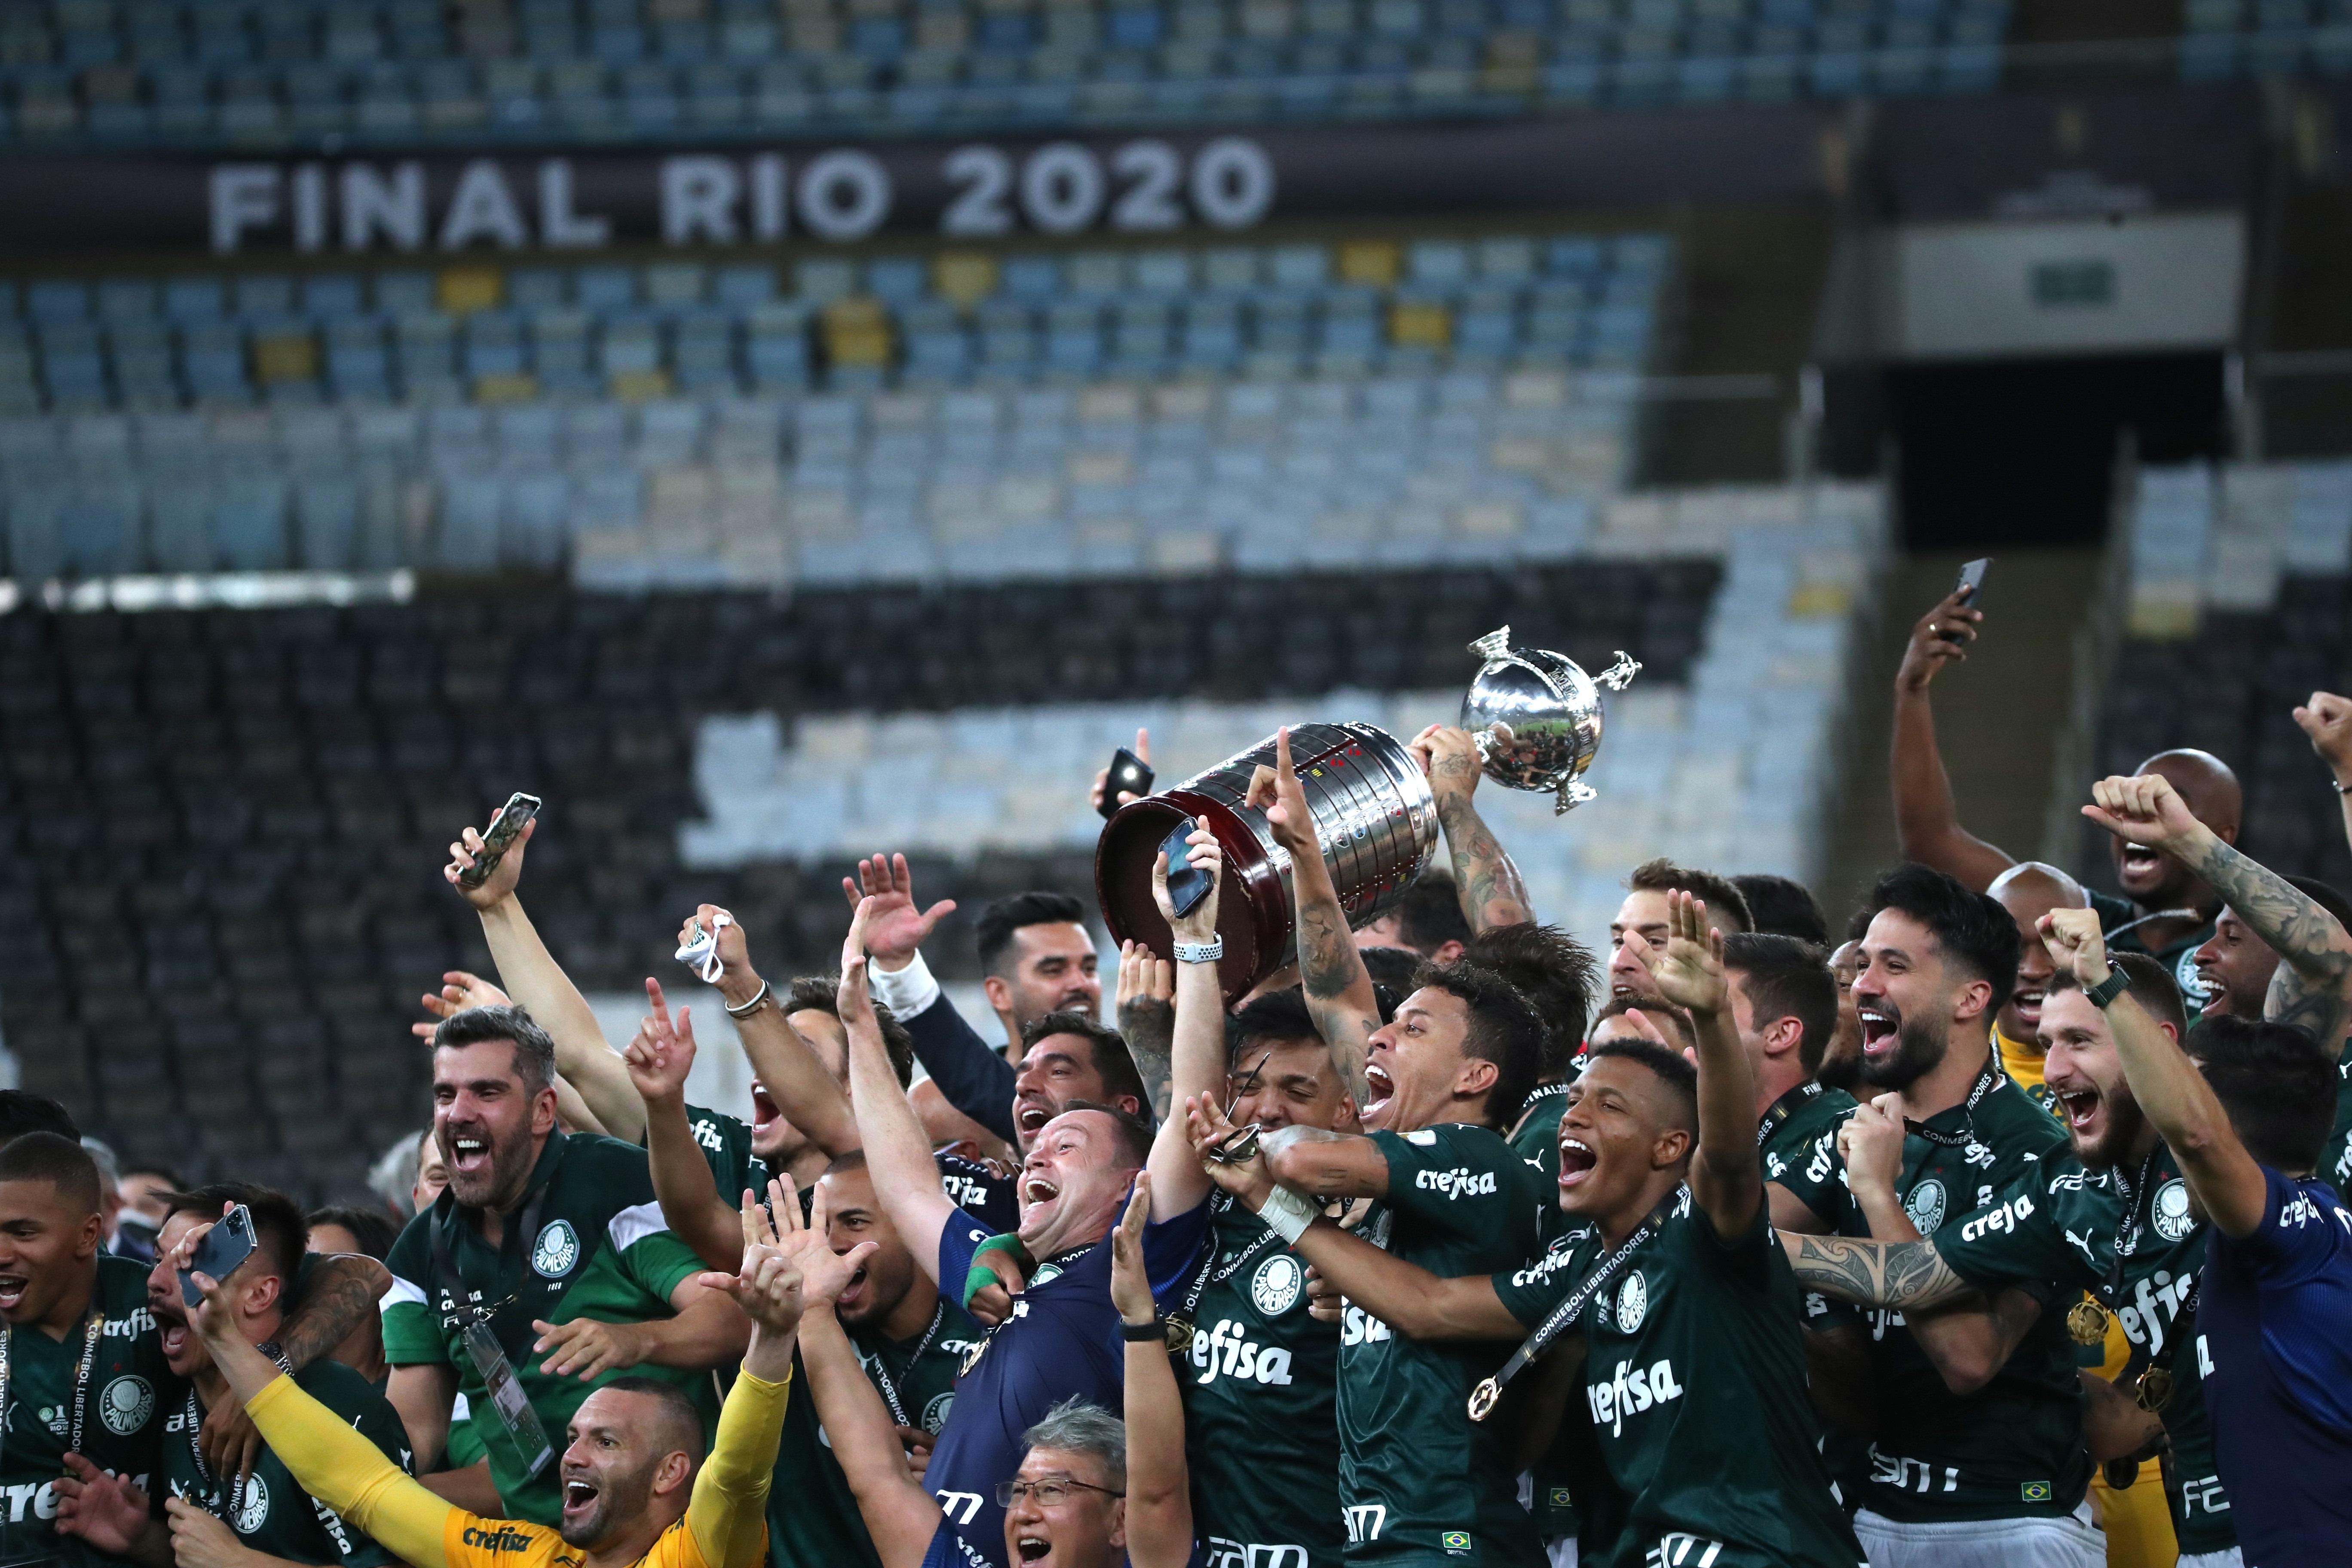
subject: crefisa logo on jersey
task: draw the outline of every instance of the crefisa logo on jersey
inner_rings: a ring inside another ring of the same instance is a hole
[[[1628,1272],[1618,1287],[1614,1300],[1618,1331],[1627,1333],[1637,1332],[1646,1316],[1649,1294],[1643,1273],[1637,1268]]]
[[[2151,1223],[2158,1234],[2167,1242],[2179,1242],[2189,1233],[2194,1224],[2189,1206],[2189,1197],[2184,1182],[2178,1177],[2162,1184],[2155,1194],[2151,1206]]]
[[[1948,1199],[1943,1184],[1938,1179],[1929,1178],[1918,1184],[1904,1200],[1906,1210],[1923,1237],[1932,1235],[1938,1227],[1947,1212]]]
[[[567,1221],[559,1217],[547,1225],[541,1232],[532,1251],[531,1263],[533,1269],[544,1278],[556,1279],[568,1274],[579,1258],[581,1247],[576,1233]]]
[[[127,1436],[141,1430],[146,1424],[155,1405],[152,1386],[144,1378],[132,1374],[126,1374],[114,1379],[105,1385],[99,1402],[101,1419],[109,1431],[119,1436]]]
[[[1251,1282],[1251,1298],[1257,1310],[1266,1317],[1277,1317],[1290,1310],[1299,1300],[1304,1285],[1303,1269],[1296,1258],[1286,1253],[1271,1256],[1255,1270]]]

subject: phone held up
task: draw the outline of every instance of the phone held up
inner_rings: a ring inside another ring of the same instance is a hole
[[[224,1281],[257,1247],[251,1214],[245,1205],[233,1205],[198,1244],[188,1268],[179,1270],[179,1280],[184,1304],[191,1309],[199,1305],[203,1298],[193,1278],[200,1272],[217,1283]]]
[[[1160,848],[1168,861],[1168,884],[1172,910],[1179,918],[1190,913],[1212,889],[1214,881],[1209,872],[1191,867],[1189,860],[1189,840],[1197,826],[1189,817],[1166,837]]]
[[[504,854],[542,806],[541,798],[520,791],[513,793],[493,818],[484,837],[483,848],[476,854],[473,864],[458,873],[459,885],[471,889],[484,884]]]
[[[1983,584],[1992,558],[1977,558],[1964,563],[1960,569],[1955,590],[1962,607],[1981,610]],[[1950,632],[1938,632],[1938,636],[1948,641],[1958,642],[1964,640]]]
[[[1150,794],[1155,775],[1150,766],[1124,746],[1117,750],[1108,771],[1098,814],[1108,820],[1118,808],[1122,793],[1140,798]]]

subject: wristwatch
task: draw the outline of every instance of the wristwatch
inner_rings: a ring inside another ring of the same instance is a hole
[[[2106,980],[2095,986],[2084,988],[2084,994],[2095,1007],[2105,1010],[2129,988],[2129,978],[2119,966],[2113,966]]]
[[[1223,955],[1224,951],[1222,935],[1218,934],[1206,943],[1174,942],[1172,950],[1175,961],[1184,963],[1202,963],[1217,962]]]

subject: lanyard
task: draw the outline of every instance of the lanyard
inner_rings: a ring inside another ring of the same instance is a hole
[[[1217,1249],[1213,1243],[1217,1222],[1232,1210],[1234,1201],[1232,1194],[1220,1191],[1212,1197],[1208,1237],[1204,1238],[1201,1259],[1194,1270],[1177,1320],[1189,1326],[1194,1320],[1201,1300],[1209,1284],[1224,1282],[1279,1236],[1268,1226],[1258,1237],[1220,1268],[1215,1268]]]
[[[889,1373],[878,1351],[870,1367],[870,1375],[886,1400],[896,1425],[901,1427],[908,1427],[914,1425],[908,1418],[894,1378]],[[908,1363],[910,1372],[928,1350],[944,1321],[945,1299],[941,1298]]]
[[[83,1321],[83,1344],[77,1369],[68,1451],[80,1454],[85,1426],[88,1392],[105,1319],[94,1304]],[[4,1445],[9,1421],[7,1410],[13,1367],[14,1325],[0,1324],[0,1445]]]
[[[1479,1383],[1467,1403],[1471,1421],[1482,1422],[1494,1409],[1504,1386],[1551,1346],[1554,1341],[1574,1321],[1599,1290],[1621,1271],[1633,1252],[1661,1232],[1680,1204],[1687,1201],[1687,1188],[1679,1188],[1664,1199],[1620,1246],[1602,1258],[1572,1291],[1532,1331],[1495,1375]]]
[[[1809,1081],[1785,1093],[1770,1106],[1760,1119],[1756,1137],[1757,1147],[1760,1149],[1773,1133],[1793,1115],[1792,1104],[1819,1096],[1822,1090],[1818,1082]]]
[[[519,1300],[520,1288],[488,1304],[463,1302],[461,1299],[470,1292],[454,1257],[447,1235],[448,1226],[464,1223],[454,1205],[448,1218],[429,1226],[436,1285],[446,1285],[451,1291],[452,1310],[442,1317],[443,1329],[460,1328],[467,1320],[490,1326],[496,1334],[496,1320]],[[525,1268],[536,1247],[543,1205],[553,1178],[551,1173],[549,1180],[531,1194],[520,1211],[519,1224],[502,1237],[501,1257],[508,1246],[520,1242],[519,1268]]]
[[[1939,1147],[1958,1148],[1976,1141],[1972,1113],[1983,1098],[2000,1085],[2002,1076],[1995,1059],[1989,1058],[1968,1096],[1962,1108],[1968,1121],[1967,1131],[1958,1134],[1931,1128],[1923,1122],[1906,1118],[1904,1126],[1907,1134],[1916,1135]]]

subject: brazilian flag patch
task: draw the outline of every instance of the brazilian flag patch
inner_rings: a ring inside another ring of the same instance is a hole
[[[1570,1488],[1556,1486],[1549,1489],[1549,1500],[1552,1507],[1565,1508],[1572,1506],[1573,1501]]]
[[[2046,1503],[2053,1500],[2053,1485],[2047,1481],[2029,1481],[2021,1483],[2021,1496],[2022,1501]]]
[[[1446,1531],[1441,1534],[1441,1545],[1446,1551],[1469,1551],[1472,1545],[1470,1532],[1460,1531]]]

